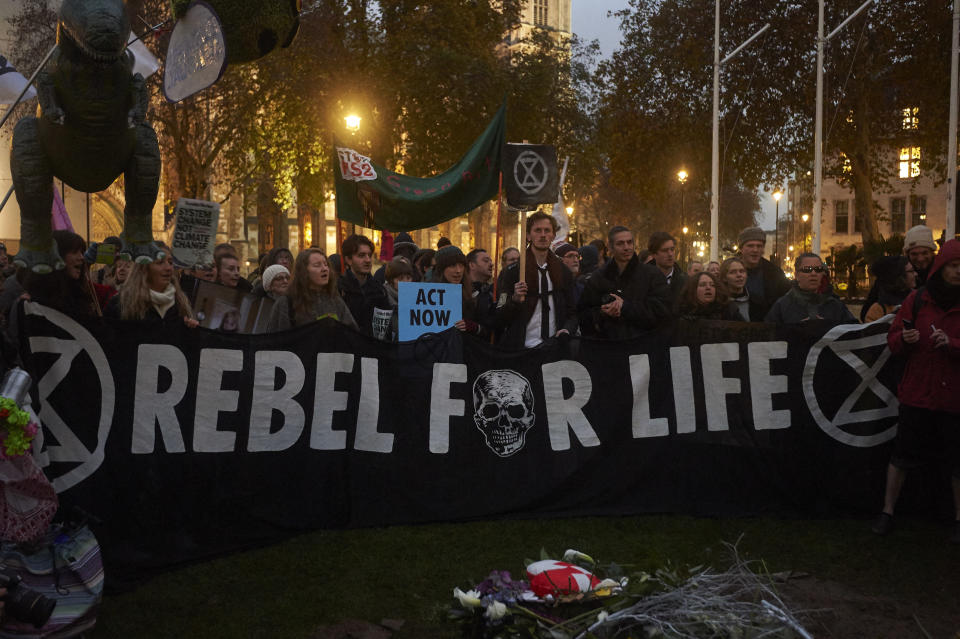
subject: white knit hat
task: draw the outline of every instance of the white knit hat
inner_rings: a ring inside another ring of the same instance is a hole
[[[906,232],[904,242],[904,254],[908,253],[911,249],[919,247],[925,247],[936,252],[937,246],[933,238],[933,233],[930,227],[923,225],[918,225],[911,228]]]
[[[290,275],[289,270],[281,264],[273,264],[265,269],[262,278],[262,282],[264,290],[269,292],[273,281],[278,275],[283,274]]]

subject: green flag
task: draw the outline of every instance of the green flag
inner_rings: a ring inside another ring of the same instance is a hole
[[[337,143],[335,156],[336,200],[337,215],[342,220],[368,228],[395,231],[408,231],[430,227],[469,212],[498,194],[501,151],[504,143],[506,103],[504,103],[484,132],[456,165],[439,175],[427,178],[410,177],[389,170],[371,162],[369,158]]]

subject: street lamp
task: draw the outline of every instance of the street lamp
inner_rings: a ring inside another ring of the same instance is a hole
[[[775,201],[775,245],[774,254],[775,258],[779,258],[778,244],[779,236],[779,225],[778,218],[779,202],[782,197],[782,192],[778,189],[772,194]]]
[[[805,213],[800,216],[803,223],[802,231],[804,235],[803,234],[804,251],[808,250],[807,249],[807,223],[810,218],[811,217]]]
[[[345,123],[347,130],[354,134],[358,131],[360,127],[361,117],[355,114],[350,114],[344,117]]]
[[[677,172],[677,178],[680,183],[681,207],[681,218],[682,230],[684,235],[683,240],[683,244],[681,258],[682,269],[686,267],[686,263],[687,243],[686,234],[688,230],[685,223],[684,194],[684,186],[689,174],[684,170],[682,169]]]
[[[572,239],[573,231],[573,222],[572,220],[574,212],[574,206],[568,206],[564,209],[569,219],[570,227],[570,232],[569,234]]]

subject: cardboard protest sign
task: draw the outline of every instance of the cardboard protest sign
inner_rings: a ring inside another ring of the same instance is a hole
[[[207,281],[198,281],[193,306],[196,316],[202,327],[230,333],[242,333],[246,334],[266,332],[275,301],[268,297],[262,297],[246,293],[238,289]]]
[[[198,265],[209,265],[213,263],[213,254],[219,218],[220,205],[213,202],[183,198],[179,198],[175,210],[176,225],[171,248],[175,265],[179,267],[192,268]]]
[[[462,318],[462,300],[461,285],[451,284],[412,282],[400,282],[398,286],[398,323],[399,341],[410,341],[424,334],[441,332],[451,327]]]

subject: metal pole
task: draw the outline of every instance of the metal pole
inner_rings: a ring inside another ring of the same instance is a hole
[[[818,14],[816,86],[816,105],[815,126],[814,197],[810,231],[811,239],[811,252],[820,255],[821,243],[822,201],[822,188],[823,184],[822,167],[823,163],[822,154],[823,100],[823,67],[824,45],[825,41],[833,37],[838,33],[871,4],[875,0],[867,0],[862,4],[825,38],[824,33],[824,0],[818,0]]]
[[[719,199],[719,82],[720,56],[720,0],[715,1],[715,29],[713,77],[712,150],[711,185],[711,200],[710,204],[711,224],[711,240],[710,257],[711,261],[719,261],[719,217],[718,213]]]
[[[775,263],[778,267],[782,266],[776,262],[781,262],[778,249],[779,245],[779,199],[775,199],[775,247],[774,251]]]
[[[54,45],[44,58],[40,64],[30,77],[26,85],[17,98],[0,120],[0,129],[5,124],[7,120],[12,114],[15,108],[20,102],[31,86],[39,73],[43,68],[57,48],[57,45]]]
[[[822,194],[822,162],[823,79],[824,29],[824,0],[818,0],[818,26],[816,46],[816,87],[814,175],[814,196],[811,227],[814,234],[812,241],[812,252],[819,254],[820,250],[820,231],[822,208],[821,204]],[[803,239],[806,241],[806,234]]]
[[[957,231],[956,227],[957,157],[958,99],[958,64],[960,60],[960,0],[954,0],[952,47],[949,124],[948,139],[947,197],[946,202],[946,238],[950,239],[955,237]]]

